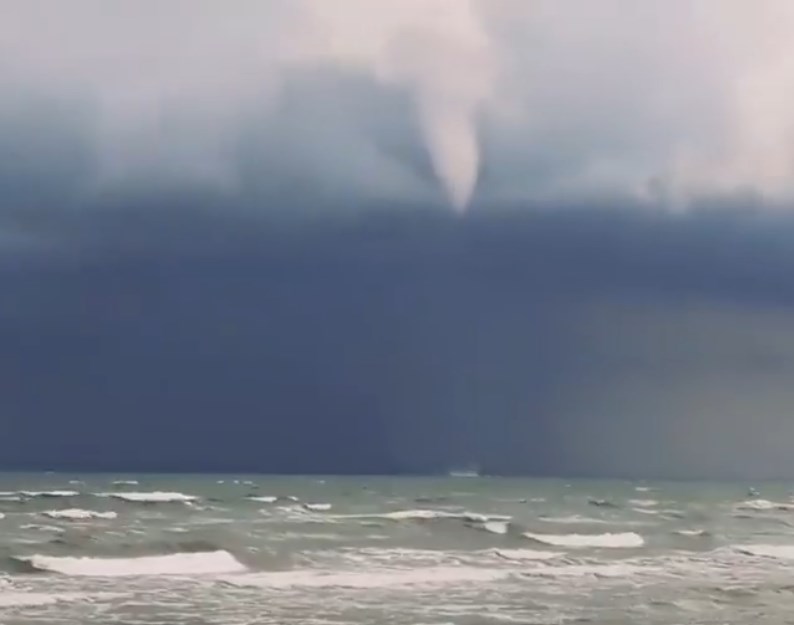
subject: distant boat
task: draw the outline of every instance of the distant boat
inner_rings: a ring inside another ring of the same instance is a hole
[[[448,477],[463,478],[475,478],[480,477],[480,471],[478,466],[474,465],[471,465],[466,467],[458,468],[453,469],[448,472]]]

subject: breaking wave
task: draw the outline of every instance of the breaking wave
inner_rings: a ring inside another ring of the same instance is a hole
[[[443,519],[456,519],[476,523],[486,523],[491,521],[504,522],[510,521],[512,517],[504,515],[492,515],[466,511],[462,512],[456,512],[444,510],[426,509],[409,509],[389,512],[355,515],[348,515],[338,518],[380,519],[392,521],[429,521]]]
[[[740,510],[769,511],[789,511],[794,510],[794,504],[783,502],[776,502],[763,499],[752,499],[740,503],[736,505],[736,508]]]
[[[3,495],[18,495],[27,498],[57,498],[76,497],[80,496],[80,492],[73,490],[53,490],[49,491],[20,491],[13,493],[3,493]]]
[[[734,550],[745,555],[767,557],[786,560],[794,560],[794,545],[757,544],[752,545],[738,545],[734,547]]]
[[[590,535],[586,534],[571,534],[557,535],[532,533],[526,532],[523,536],[535,541],[552,546],[578,548],[588,547],[599,548],[637,548],[644,545],[644,540],[640,535],[633,532],[597,534]]]
[[[173,576],[188,576],[244,572],[249,570],[228,551],[219,550],[212,552],[186,553],[130,558],[62,557],[41,555],[19,556],[12,559],[29,566],[33,571],[55,573],[70,576],[105,577],[146,576],[168,575]]]
[[[434,566],[405,569],[370,570],[361,572],[353,571],[300,570],[249,574],[226,578],[222,580],[226,584],[241,587],[254,587],[272,589],[287,589],[300,587],[362,589],[392,587],[404,587],[408,589],[416,587],[455,585],[470,583],[474,584],[499,580],[511,576],[513,572],[473,567]]]
[[[488,521],[480,525],[481,529],[490,533],[500,535],[507,535],[509,532],[510,526],[509,522],[501,521]]]
[[[117,513],[112,511],[103,512],[74,508],[76,509],[51,510],[42,512],[40,515],[53,519],[79,520],[102,519],[108,520],[117,518]]]
[[[200,498],[196,496],[177,492],[152,491],[154,492],[123,492],[97,493],[96,496],[101,497],[108,497],[132,503],[186,503],[195,501]]]
[[[331,510],[332,506],[330,503],[304,503],[303,506],[306,510],[315,512],[319,512]]]
[[[493,551],[494,555],[506,560],[516,561],[535,560],[548,560],[556,557],[560,557],[560,553],[556,552],[524,549],[497,549]]]

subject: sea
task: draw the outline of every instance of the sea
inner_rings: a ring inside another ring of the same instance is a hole
[[[410,625],[583,624],[778,624],[794,622],[794,484],[600,481],[471,477],[319,477],[0,474],[0,625],[64,624],[317,625],[368,624]]]

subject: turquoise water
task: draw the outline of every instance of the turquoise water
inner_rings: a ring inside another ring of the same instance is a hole
[[[95,476],[0,474],[0,623],[249,624],[393,623],[397,624],[588,623],[782,623],[794,609],[794,506],[786,483],[753,484],[759,496],[748,495],[749,484],[540,480],[492,478],[374,478],[227,476]]]

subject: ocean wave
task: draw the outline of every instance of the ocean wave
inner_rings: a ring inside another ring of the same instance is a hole
[[[111,483],[115,486],[134,486],[139,485],[139,481],[137,480],[116,480]]]
[[[316,512],[321,512],[330,510],[332,508],[332,504],[328,503],[304,503],[303,506],[306,510]]]
[[[677,530],[672,533],[686,537],[704,537],[711,536],[710,532],[706,530],[702,529],[695,530],[687,529],[683,529],[681,530]]]
[[[776,502],[763,499],[752,499],[740,503],[736,505],[736,508],[740,510],[769,511],[789,511],[794,510],[794,504],[785,502]]]
[[[539,520],[544,523],[565,524],[607,524],[611,521],[592,517],[587,517],[582,515],[574,514],[575,515],[570,515],[558,517],[540,517]]]
[[[585,578],[628,579],[639,574],[650,572],[645,566],[628,563],[574,563],[557,566],[544,566],[522,570],[519,574],[521,577],[532,578],[538,577],[555,579],[576,578]]]
[[[19,529],[24,530],[47,531],[61,532],[64,530],[60,527],[50,525],[32,524],[24,524],[19,526]]]
[[[95,593],[91,594],[74,592],[70,593],[48,593],[16,591],[4,591],[0,595],[0,608],[10,608],[44,606],[67,602],[78,602],[93,601],[105,599],[112,599],[121,596],[119,593]]]
[[[550,546],[581,548],[585,547],[602,548],[636,548],[644,545],[644,540],[640,535],[633,532],[624,532],[622,533],[588,534],[571,534],[559,535],[527,533],[522,536]]]
[[[745,555],[768,557],[785,560],[790,560],[794,559],[794,545],[760,544],[752,544],[750,545],[737,545],[733,547],[734,550]]]
[[[560,553],[556,552],[524,549],[496,549],[492,551],[492,553],[502,559],[514,561],[539,560],[548,560],[556,557],[560,557]]]
[[[446,510],[426,509],[407,509],[387,512],[357,515],[348,515],[342,518],[381,519],[396,521],[429,521],[443,519],[455,519],[477,523],[485,523],[491,521],[503,522],[510,521],[512,517],[504,515],[493,515],[467,511],[461,512],[455,512]]]
[[[112,511],[103,512],[74,508],[76,509],[51,510],[42,512],[41,515],[53,519],[80,520],[99,519],[109,520],[117,518],[117,513]]]
[[[182,553],[164,555],[127,558],[62,557],[39,555],[13,557],[17,561],[30,566],[34,571],[56,573],[69,576],[93,577],[158,576],[162,575],[177,576],[189,576],[213,574],[240,573],[249,570],[228,551],[219,550],[212,552]]]
[[[364,572],[308,569],[302,570],[248,574],[223,578],[222,583],[239,587],[252,587],[272,589],[303,588],[320,588],[365,589],[391,587],[404,587],[408,589],[417,587],[473,584],[499,580],[513,575],[510,571],[471,567],[436,566],[404,569],[368,570]]]
[[[151,492],[124,492],[96,493],[96,497],[105,497],[117,499],[132,503],[187,503],[197,501],[199,497],[178,492],[174,492],[153,491]]]
[[[273,504],[271,503],[279,503],[288,502],[295,503],[299,502],[299,498],[291,495],[248,495],[246,499],[253,502]]]
[[[620,506],[612,501],[605,499],[592,498],[588,500],[588,504],[594,506],[598,507],[615,508],[619,508]]]
[[[630,499],[628,503],[632,506],[636,507],[643,508],[653,507],[659,505],[659,501],[652,499]]]
[[[15,494],[28,498],[55,498],[76,497],[80,496],[80,492],[73,490],[52,490],[50,491],[19,491]]]
[[[501,521],[488,521],[481,524],[480,528],[487,532],[498,535],[505,535],[509,533],[510,526],[509,522]]]

